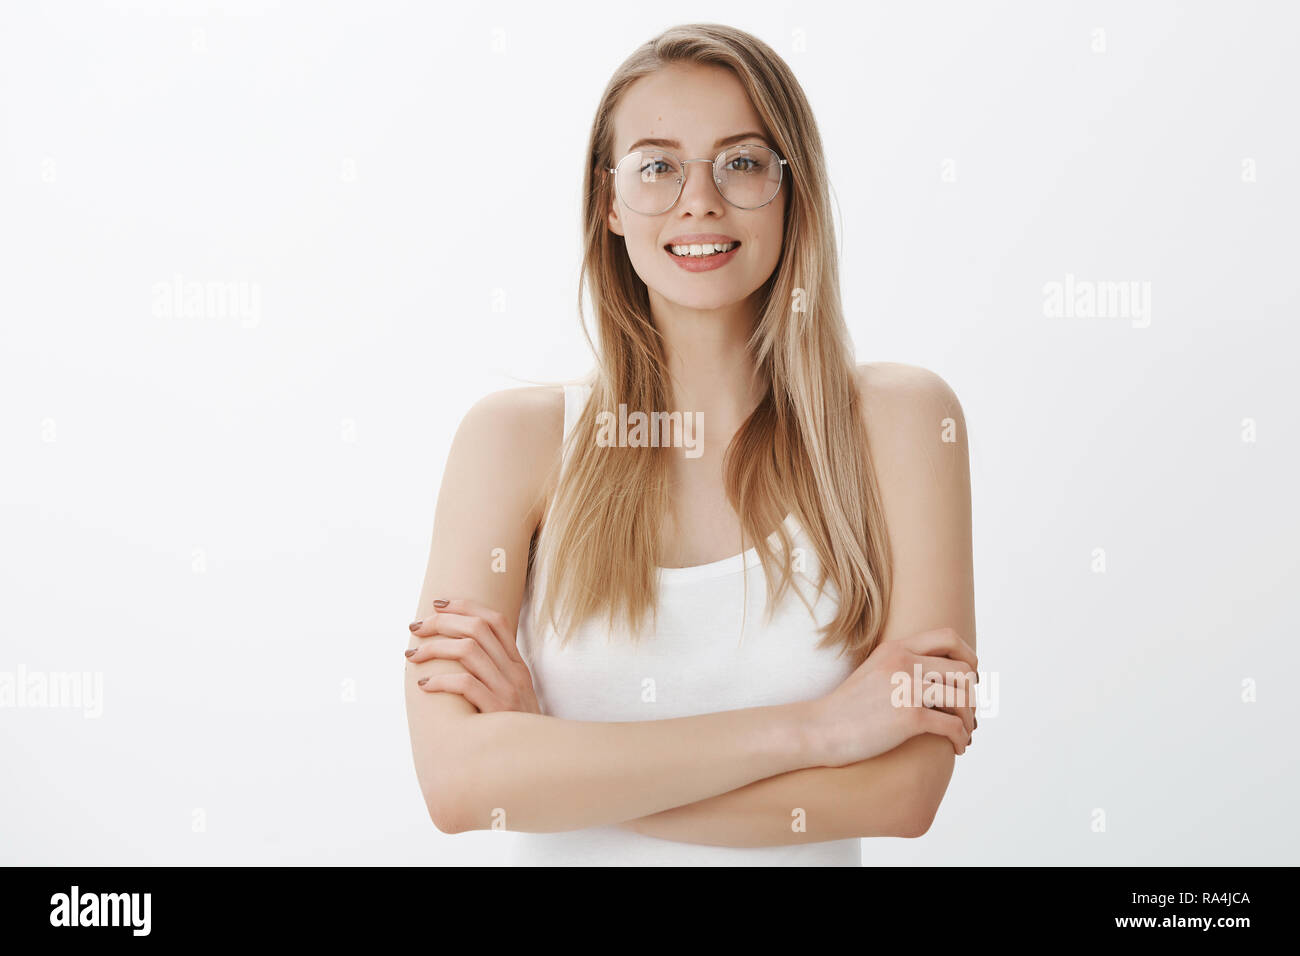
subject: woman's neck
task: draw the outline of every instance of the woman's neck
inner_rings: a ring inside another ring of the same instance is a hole
[[[725,444],[758,404],[763,394],[764,383],[754,380],[754,365],[748,344],[753,331],[756,311],[749,299],[719,310],[695,310],[662,300],[651,293],[653,319],[663,339],[671,392],[670,409],[702,414],[705,424],[705,454],[720,454]]]

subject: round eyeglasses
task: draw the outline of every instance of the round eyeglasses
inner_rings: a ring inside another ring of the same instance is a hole
[[[633,150],[615,166],[606,169],[614,175],[616,195],[631,211],[650,216],[662,214],[673,207],[683,191],[686,177],[685,165],[694,162],[711,162],[714,181],[722,196],[729,204],[744,209],[760,208],[771,202],[778,193],[787,161],[765,146],[753,144],[733,146],[723,151],[714,160],[700,159],[681,160],[673,153],[660,149]]]

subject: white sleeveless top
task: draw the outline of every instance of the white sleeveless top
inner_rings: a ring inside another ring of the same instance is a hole
[[[847,654],[837,659],[835,650],[818,650],[816,626],[828,623],[837,609],[831,584],[813,605],[816,621],[796,595],[788,592],[769,623],[764,620],[766,586],[757,552],[753,550],[700,566],[659,569],[658,626],[634,645],[630,636],[593,621],[576,630],[563,650],[550,627],[544,635],[532,633],[530,608],[535,576],[531,572],[516,634],[520,654],[530,670],[542,713],[566,719],[605,722],[665,719],[743,708],[790,703],[822,696],[837,687],[853,670]],[[861,840],[856,838],[785,846],[743,848],[702,845],[655,838],[612,825],[550,833],[510,832],[509,865],[682,865],[761,866],[812,865],[861,866]],[[785,521],[795,547],[803,549],[804,571],[795,573],[795,581],[812,604],[818,568],[816,553],[792,515]],[[589,395],[589,386],[566,386],[564,432],[566,439]]]

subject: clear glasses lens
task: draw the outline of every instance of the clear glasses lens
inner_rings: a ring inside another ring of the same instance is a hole
[[[622,202],[635,212],[650,215],[657,215],[671,207],[679,195],[684,178],[680,162],[673,154],[659,150],[640,150],[629,153],[620,163],[615,174],[617,192]]]
[[[615,175],[618,197],[633,211],[647,215],[658,215],[670,209],[678,198],[685,182],[684,165],[674,154],[663,150],[647,149],[632,152],[619,162]],[[713,165],[713,176],[724,199],[739,208],[758,208],[770,202],[778,191],[782,176],[781,161],[771,149],[755,145],[742,145],[727,149]]]
[[[727,150],[715,165],[715,178],[719,180],[719,189],[727,201],[740,208],[756,208],[770,202],[776,195],[782,177],[782,167],[778,157],[773,151],[762,146],[742,145]]]

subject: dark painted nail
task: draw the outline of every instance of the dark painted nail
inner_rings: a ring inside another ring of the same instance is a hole
[[[419,628],[423,621],[415,621],[409,625],[409,629],[413,632]]]
[[[448,600],[442,599],[438,599],[433,602],[433,606],[440,608],[445,607],[449,604]]]
[[[425,677],[420,679],[417,683],[422,686],[428,681],[428,677]]]
[[[412,648],[405,651],[405,657],[410,658],[415,653],[415,649]]]

